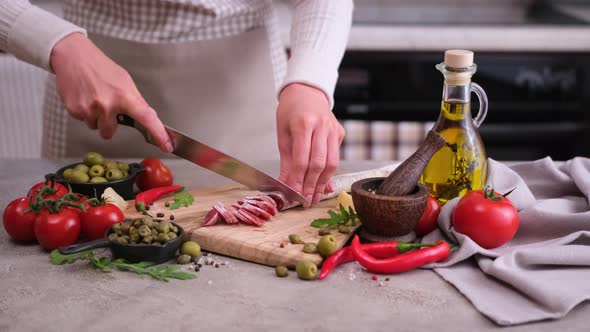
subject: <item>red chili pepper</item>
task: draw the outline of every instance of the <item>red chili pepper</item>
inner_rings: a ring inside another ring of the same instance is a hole
[[[375,257],[380,258],[386,258],[394,256],[401,253],[404,253],[414,248],[419,248],[431,246],[433,244],[412,243],[397,241],[389,241],[387,242],[383,242],[364,244],[360,245],[366,252]],[[329,275],[335,267],[342,264],[354,261],[354,257],[352,252],[352,248],[350,247],[345,247],[337,251],[331,255],[324,261],[318,278],[319,280],[323,279]]]
[[[167,194],[179,191],[183,189],[183,187],[179,185],[174,185],[170,186],[159,187],[155,188],[144,191],[138,194],[135,199],[135,204],[136,210],[141,212],[146,210],[146,206],[152,203],[159,198]]]
[[[370,272],[375,273],[386,274],[399,273],[408,271],[430,263],[437,262],[448,258],[450,251],[450,247],[447,242],[440,240],[436,242],[434,246],[410,252],[384,259],[375,258],[362,248],[358,236],[355,235],[351,246],[354,257],[358,263]]]

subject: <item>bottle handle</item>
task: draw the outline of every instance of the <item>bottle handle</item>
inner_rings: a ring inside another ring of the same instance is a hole
[[[474,120],[476,127],[480,126],[484,120],[487,114],[488,106],[488,99],[486,94],[482,87],[476,83],[471,82],[471,91],[477,95],[479,102],[479,108],[478,113]]]

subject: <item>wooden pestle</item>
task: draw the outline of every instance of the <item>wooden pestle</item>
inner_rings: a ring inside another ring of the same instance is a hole
[[[440,150],[447,142],[437,131],[430,130],[423,143],[414,154],[409,157],[393,171],[390,174],[380,185],[377,189],[376,193],[380,195],[397,196],[401,196],[409,194],[414,190],[428,162],[436,152]]]

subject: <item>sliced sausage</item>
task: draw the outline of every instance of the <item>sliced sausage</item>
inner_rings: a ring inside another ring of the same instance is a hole
[[[241,210],[237,210],[237,214],[243,218],[247,219],[250,223],[255,225],[257,226],[261,226],[264,224],[264,220],[260,219],[260,218],[244,209],[239,209]]]
[[[285,207],[286,207],[288,203],[286,197],[283,196],[283,195],[276,193],[272,192],[274,193],[270,193],[266,196],[269,196],[276,204],[278,212],[279,211],[280,211]]]
[[[214,209],[213,209],[207,213],[204,218],[204,222],[203,222],[202,226],[210,226],[215,224],[220,221],[220,216],[218,212]]]
[[[221,216],[221,217],[226,223],[231,224],[238,223],[238,221],[237,217],[220,202],[216,202],[213,206],[213,207]]]
[[[269,220],[272,216],[272,215],[263,209],[260,208],[252,204],[247,203],[242,205],[241,206],[240,210],[244,209],[253,214],[265,220]]]

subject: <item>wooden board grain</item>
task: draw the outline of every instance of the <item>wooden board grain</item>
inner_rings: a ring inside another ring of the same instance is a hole
[[[258,195],[261,193],[239,186],[225,186],[191,190],[195,198],[195,202],[189,207],[170,210],[164,205],[166,201],[172,201],[171,197],[163,198],[157,201],[150,208],[150,214],[155,215],[159,212],[165,213],[165,218],[169,217],[171,212],[174,216],[174,221],[185,229],[187,237],[199,243],[204,250],[270,266],[283,265],[293,267],[299,260],[308,259],[320,265],[322,258],[317,254],[307,254],[302,251],[303,245],[294,245],[289,243],[288,236],[292,234],[299,234],[303,241],[317,243],[319,239],[318,229],[309,226],[310,222],[317,218],[328,217],[327,210],[336,208],[336,199],[325,200],[316,206],[306,209],[299,207],[280,212],[261,227],[241,224],[228,225],[224,224],[202,227],[203,218],[217,200],[228,206],[246,196]],[[338,233],[335,229],[332,233],[336,238],[338,247],[342,247],[351,235]],[[131,203],[125,214],[128,218],[140,216]],[[285,244],[284,248],[280,247],[281,243]]]

